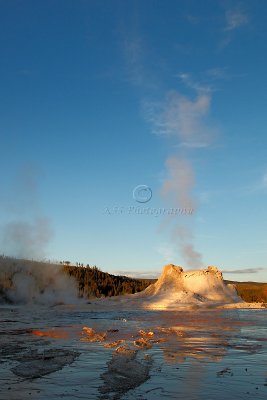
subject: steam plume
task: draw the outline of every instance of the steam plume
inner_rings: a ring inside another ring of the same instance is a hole
[[[196,210],[196,202],[193,196],[192,190],[193,190],[195,181],[192,166],[188,160],[173,157],[166,160],[166,165],[168,173],[168,176],[162,185],[161,192],[162,197],[171,204],[171,206],[190,210]],[[192,229],[187,221],[183,219],[183,221],[176,223],[172,230],[171,239],[178,245],[180,252],[188,267],[199,267],[203,265],[201,254],[195,250],[193,243],[193,233]]]
[[[31,222],[26,222],[18,221],[7,223],[3,228],[2,239],[4,248],[7,254],[11,254],[16,257],[22,258],[26,258],[39,259],[45,257],[45,251],[46,247],[50,240],[52,234],[52,230],[49,222],[47,218],[43,217],[37,217]]]
[[[77,301],[78,294],[76,281],[63,272],[60,266],[43,262],[30,261],[25,259],[39,260],[45,258],[48,245],[52,237],[52,230],[50,222],[48,218],[44,216],[40,209],[38,198],[37,181],[37,169],[28,166],[21,169],[14,187],[10,188],[10,192],[6,199],[6,209],[11,216],[11,220],[1,226],[1,232],[0,236],[2,251],[6,254],[17,258],[0,257],[0,292],[6,299],[16,303],[30,303],[53,304],[59,302],[67,303]],[[8,189],[4,192],[8,193]]]
[[[76,280],[63,272],[61,266],[54,264],[4,257],[0,257],[0,293],[5,299],[14,303],[32,304],[35,303],[52,305],[58,303],[76,303],[78,300],[78,290]]]
[[[178,204],[182,208],[194,209],[195,205],[195,202],[191,193],[194,186],[194,176],[193,172],[192,167],[188,160],[184,159],[180,159],[174,157],[167,159],[166,164],[168,176],[164,182],[161,189],[161,193],[162,197],[166,198],[170,197],[172,204]]]
[[[193,243],[194,238],[192,229],[187,226],[183,225],[176,225],[173,231],[173,240],[178,243],[179,248],[182,255],[188,267],[195,268],[203,265],[202,257],[201,253],[196,250]]]
[[[210,108],[211,100],[211,93],[207,90],[199,85],[193,84],[188,74],[183,74],[179,77],[192,89],[198,92],[195,98],[184,96],[175,91],[168,92],[164,102],[158,103],[145,103],[146,118],[152,125],[153,132],[155,133],[175,140],[175,145],[179,150],[183,149],[183,158],[179,155],[171,157],[166,160],[166,178],[161,187],[161,195],[164,200],[170,203],[172,207],[177,207],[196,211],[197,203],[193,195],[195,181],[193,168],[188,155],[188,151],[193,148],[203,148],[210,145],[215,135],[215,129],[207,124],[207,120]],[[193,239],[193,232],[191,224],[185,217],[180,217],[179,222],[172,226],[171,237],[180,251],[188,267],[200,267],[202,264],[202,255],[194,248]],[[171,222],[169,217],[167,223]]]

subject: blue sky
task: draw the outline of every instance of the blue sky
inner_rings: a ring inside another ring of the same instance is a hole
[[[0,2],[0,29],[1,71],[0,145],[1,197],[0,201],[1,247],[3,253],[36,257],[94,264],[108,272],[147,276],[158,273],[164,264],[171,262],[191,268],[183,250],[190,247],[200,256],[201,266],[218,265],[229,279],[267,281],[267,214],[266,210],[267,182],[266,88],[267,84],[266,29],[267,5],[265,1],[148,1],[14,0]],[[193,205],[193,215],[156,216],[154,210]],[[152,189],[152,199],[146,203],[138,203],[133,197],[134,187],[143,184]]]

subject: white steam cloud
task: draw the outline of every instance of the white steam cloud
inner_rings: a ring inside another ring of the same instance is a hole
[[[190,210],[196,210],[196,200],[195,200],[192,192],[194,187],[195,182],[194,175],[191,163],[185,159],[179,159],[174,157],[167,160],[166,164],[168,175],[163,184],[161,190],[161,194],[164,199],[169,202],[172,206]],[[203,265],[201,254],[194,248],[193,241],[193,232],[186,220],[177,222],[172,230],[172,239],[178,246],[181,254],[187,266],[191,268],[200,267]],[[184,218],[192,218],[188,216]]]
[[[207,125],[206,120],[210,111],[211,95],[208,93],[199,93],[195,99],[191,99],[181,95],[175,91],[170,91],[167,95],[165,101],[161,103],[144,102],[145,117],[152,125],[153,132],[158,134],[176,138],[178,145],[192,148],[207,147],[212,141],[215,134],[215,129]]]
[[[195,209],[195,202],[193,198],[192,191],[194,187],[195,180],[191,163],[185,159],[180,159],[174,157],[167,159],[166,164],[168,175],[163,184],[161,190],[161,195],[165,198],[169,198],[171,203],[175,205],[176,203],[180,208]]]
[[[17,258],[3,257],[0,258],[0,295],[7,300],[17,303],[39,303],[44,304],[65,303],[72,303],[77,301],[78,297],[78,293],[76,281],[63,272],[62,267],[55,264],[51,264],[43,262],[30,261],[25,259],[37,260],[44,259],[46,255],[47,247],[52,237],[52,230],[50,222],[48,218],[44,216],[40,209],[38,198],[37,183],[37,168],[27,166],[21,169],[14,186],[5,190],[6,196],[4,206],[10,218],[10,220],[1,226],[0,237],[2,253]]]
[[[4,188],[5,197],[3,207],[6,212],[6,223],[0,226],[0,236],[2,252],[7,255],[21,258],[40,259],[45,257],[46,253],[47,247],[53,235],[53,233],[49,219],[44,216],[40,206],[38,188],[40,173],[37,166],[31,165],[21,166],[16,178],[12,182],[9,187]]]
[[[25,260],[15,259],[7,257],[0,257],[0,290],[2,296],[5,300],[20,304],[45,304],[52,305],[60,303],[77,303],[78,299],[78,290],[76,280],[63,272],[61,266],[47,263]]]
[[[216,130],[208,121],[211,103],[211,92],[191,80],[189,74],[183,74],[178,77],[191,89],[197,92],[194,98],[182,95],[175,91],[168,92],[164,102],[159,103],[148,102],[144,103],[145,117],[152,125],[152,129],[153,133],[167,137],[174,140],[175,147],[179,149],[183,149],[183,158],[180,154],[170,157],[166,160],[166,177],[161,188],[161,197],[173,207],[194,210],[194,215],[197,208],[197,203],[193,193],[195,182],[193,167],[188,155],[188,151],[193,148],[195,149],[204,148],[211,144],[216,134]],[[184,218],[192,219],[192,215],[188,216],[180,217],[179,221],[172,226],[171,237],[183,258],[187,266],[191,268],[202,266],[202,257],[199,251],[194,248],[194,237],[191,223]],[[167,223],[170,224],[170,218]]]
[[[2,237],[3,247],[7,253],[20,258],[26,258],[39,259],[45,257],[45,249],[51,238],[52,232],[48,219],[44,217],[35,218],[32,222],[26,222],[18,221],[7,223],[3,228],[2,233]]]
[[[186,265],[191,268],[199,268],[203,266],[202,256],[200,252],[196,250],[193,243],[194,237],[192,229],[185,225],[179,225],[177,224],[173,230],[173,240],[178,241],[178,245],[183,258],[184,258]]]

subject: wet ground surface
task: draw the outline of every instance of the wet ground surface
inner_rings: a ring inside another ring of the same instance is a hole
[[[132,311],[94,311],[91,306],[27,307],[0,306],[0,399],[76,399],[174,399],[185,398],[190,400],[253,399],[267,399],[267,310],[234,310]]]

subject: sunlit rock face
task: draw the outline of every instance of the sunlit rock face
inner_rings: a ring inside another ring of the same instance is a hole
[[[231,285],[226,285],[223,279],[222,273],[214,266],[210,266],[206,269],[200,270],[196,270],[184,271],[182,267],[169,264],[164,267],[162,273],[157,282],[149,286],[143,293],[145,296],[150,297],[152,301],[157,303],[164,308],[164,306],[178,303],[189,304],[193,304],[230,303],[242,302],[242,301],[237,294],[235,288]]]

